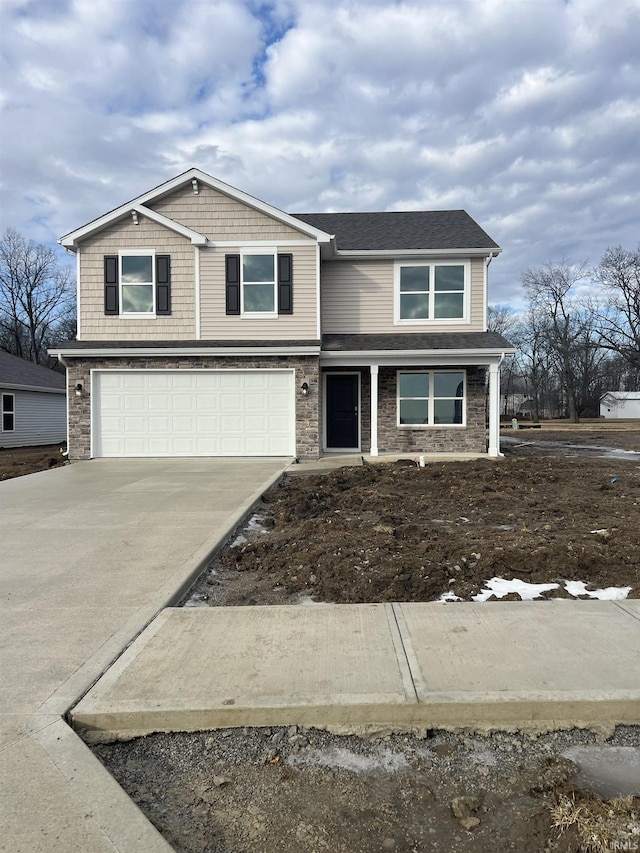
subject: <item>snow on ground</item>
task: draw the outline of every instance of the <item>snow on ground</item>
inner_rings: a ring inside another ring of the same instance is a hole
[[[499,599],[513,592],[519,595],[522,600],[533,600],[540,597],[543,592],[558,588],[559,584],[555,583],[541,584],[533,584],[517,579],[507,580],[495,577],[485,582],[486,586],[481,592],[471,598],[474,602],[485,602],[493,595]],[[609,587],[604,589],[588,590],[584,581],[566,581],[564,583],[565,590],[573,597],[584,595],[601,600],[619,600],[626,599],[632,587]],[[447,601],[460,600],[450,591],[440,596],[440,601]]]
[[[391,773],[408,770],[409,764],[404,754],[386,749],[380,751],[378,756],[364,756],[344,748],[331,747],[323,749],[315,749],[292,755],[286,761],[291,765],[318,765],[330,768],[343,769],[358,773],[370,773],[381,770]]]

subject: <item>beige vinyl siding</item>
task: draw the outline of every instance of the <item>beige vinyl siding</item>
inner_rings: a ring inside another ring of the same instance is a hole
[[[115,223],[82,243],[79,249],[80,259],[80,328],[82,340],[182,340],[195,339],[195,249],[189,240],[141,215],[138,226],[134,225],[130,217]],[[151,248],[157,254],[169,254],[171,258],[171,315],[148,318],[106,316],[104,312],[104,256],[117,255],[120,250]]]
[[[235,240],[245,241],[264,240],[308,239],[314,241],[302,232],[288,226],[205,185],[200,184],[198,196],[194,194],[191,186],[181,188],[165,198],[149,205],[150,208],[202,234],[213,242]]]
[[[201,337],[206,340],[269,340],[317,339],[316,267],[317,247],[315,243],[304,246],[277,243],[277,249],[281,252],[291,252],[293,256],[293,314],[262,319],[256,317],[226,316],[225,285],[225,255],[237,251],[234,249],[202,249],[200,253]]]
[[[321,270],[321,312],[323,333],[344,334],[417,333],[423,331],[445,332],[468,331],[482,331],[484,327],[484,258],[472,258],[471,263],[471,280],[470,323],[458,324],[427,323],[416,325],[394,325],[394,260],[350,261],[330,261],[323,263]],[[429,258],[429,262],[437,262],[437,259]]]

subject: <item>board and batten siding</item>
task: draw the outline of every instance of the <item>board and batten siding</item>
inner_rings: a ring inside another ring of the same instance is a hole
[[[61,393],[32,391],[0,388],[0,393],[14,394],[14,431],[4,431],[0,422],[0,448],[10,448],[51,444],[66,441],[67,435],[67,418],[66,393]]]
[[[307,239],[314,242],[310,237],[299,231],[212,188],[200,183],[198,195],[194,194],[191,186],[182,187],[163,199],[149,204],[150,208],[202,234],[214,243],[218,241],[291,240]]]
[[[321,302],[322,332],[329,334],[414,334],[424,331],[442,332],[481,331],[485,330],[484,258],[471,258],[470,323],[432,324],[427,321],[419,325],[394,325],[394,260],[348,261],[330,261],[322,263],[321,274]],[[428,262],[437,262],[437,258],[429,258]]]
[[[279,242],[275,244],[279,252],[290,252],[293,256],[293,314],[266,318],[227,316],[225,298],[225,255],[236,249],[212,248],[202,249],[200,253],[200,291],[201,337],[205,340],[269,340],[317,339],[317,243],[310,241],[308,246],[293,245],[287,246],[286,242]]]
[[[138,226],[129,218],[116,222],[99,233],[83,241],[78,250],[80,257],[80,338],[85,341],[136,340],[182,340],[195,338],[195,248],[188,239],[140,215]],[[171,315],[154,317],[133,317],[107,316],[104,312],[104,257],[126,249],[154,249],[156,254],[169,254],[171,258]]]

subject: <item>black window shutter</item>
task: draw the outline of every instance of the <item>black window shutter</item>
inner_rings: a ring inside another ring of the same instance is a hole
[[[277,258],[278,264],[278,314],[293,314],[293,292],[292,269],[292,254],[288,253],[284,254],[278,254]]]
[[[226,315],[240,315],[240,254],[237,255],[225,255],[225,262],[226,286]]]
[[[171,315],[171,284],[170,255],[156,255],[156,315]]]
[[[104,311],[105,315],[118,315],[119,311],[119,299],[118,276],[119,260],[118,256],[104,256]]]

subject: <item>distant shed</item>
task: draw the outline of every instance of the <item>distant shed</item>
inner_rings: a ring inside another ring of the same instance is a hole
[[[613,391],[605,393],[601,398],[600,403],[600,415],[608,419],[617,418],[640,418],[640,392],[631,392]]]
[[[0,449],[49,444],[66,441],[67,436],[66,427],[67,414],[66,395],[66,379],[64,375],[19,358],[0,350]]]

